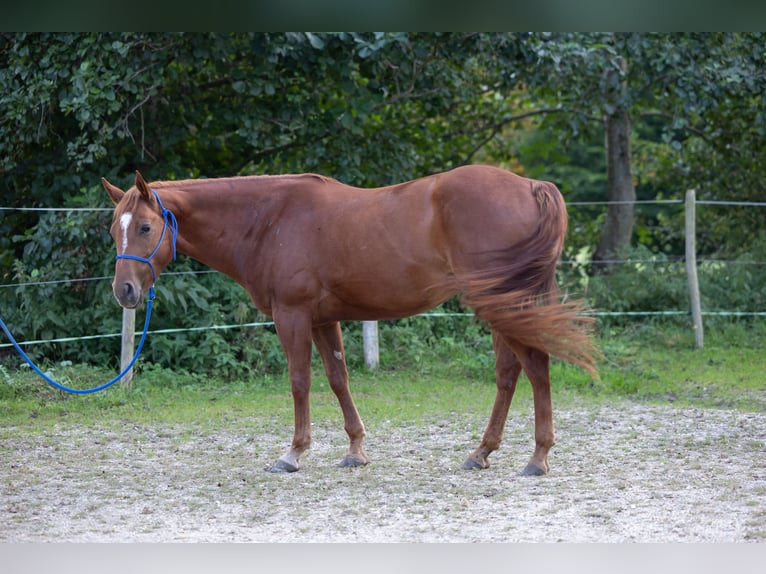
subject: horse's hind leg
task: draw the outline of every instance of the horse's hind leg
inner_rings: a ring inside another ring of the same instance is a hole
[[[550,383],[549,360],[549,355],[539,350],[525,347],[514,348],[524,370],[532,384],[535,416],[535,440],[536,446],[532,457],[521,475],[543,475],[548,473],[549,467],[547,460],[548,453],[555,442],[555,433],[553,421],[553,412]]]
[[[349,379],[346,364],[340,324],[337,322],[313,329],[313,339],[324,365],[328,381],[340,404],[344,418],[344,427],[350,439],[349,453],[342,460],[339,466],[354,467],[368,464],[369,460],[363,449],[362,444],[365,433],[365,429],[349,390]]]
[[[517,381],[522,367],[521,363],[514,352],[497,332],[493,331],[493,345],[496,357],[496,377],[497,393],[491,416],[480,445],[469,457],[462,466],[463,469],[484,469],[489,467],[488,455],[498,449],[501,443],[509,409],[515,390]]]

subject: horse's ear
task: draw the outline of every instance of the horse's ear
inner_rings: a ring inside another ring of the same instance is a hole
[[[137,169],[135,177],[135,185],[143,197],[151,202],[152,196],[148,185],[138,170]]]
[[[104,178],[103,177],[101,181],[103,186],[107,193],[114,203],[116,205],[121,201],[124,196],[125,192],[119,188],[113,185]]]

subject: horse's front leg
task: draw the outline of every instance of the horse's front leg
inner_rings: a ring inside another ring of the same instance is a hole
[[[326,374],[330,385],[338,400],[344,417],[344,427],[349,437],[350,443],[349,451],[339,464],[345,467],[355,467],[365,465],[370,462],[362,447],[365,429],[362,421],[349,390],[349,379],[346,364],[340,324],[336,322],[331,324],[315,328],[313,332],[313,339],[324,365]]]
[[[274,313],[275,326],[286,356],[294,406],[294,435],[290,449],[271,466],[271,472],[296,472],[299,468],[299,459],[303,452],[310,447],[311,441],[309,392],[311,385],[311,319],[309,314],[299,311],[288,310]]]

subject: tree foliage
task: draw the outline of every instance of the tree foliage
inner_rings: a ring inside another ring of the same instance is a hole
[[[128,187],[137,168],[148,180],[314,171],[360,186],[385,185],[476,161],[490,161],[558,183],[568,199],[603,200],[610,196],[603,128],[609,117],[629,116],[630,171],[638,198],[678,197],[691,186],[705,199],[764,200],[765,54],[761,34],[431,33],[66,33],[0,35],[0,188],[3,207],[109,207],[109,203],[97,184],[102,176]],[[0,283],[110,275],[112,263],[107,214],[0,212]],[[105,282],[73,284],[64,290],[0,289],[4,318],[10,311],[25,338],[70,335],[93,324],[108,325],[113,306]],[[257,319],[244,298],[214,276],[200,276],[192,282],[163,278],[158,322],[171,328],[192,320],[210,323]],[[708,211],[711,223],[700,227],[703,250],[741,252],[766,226],[766,211],[743,208],[733,213]],[[189,336],[162,357],[179,356],[190,365],[189,349],[207,349],[230,366],[240,360],[262,361],[247,354],[249,334]],[[668,216],[638,214],[633,240],[657,251],[678,243]],[[574,245],[594,247],[608,217],[586,210],[573,213]],[[199,269],[194,262],[182,259],[173,270]],[[115,353],[96,349],[92,361]],[[112,307],[93,315],[95,302]]]
[[[460,124],[487,113],[481,99],[485,83],[493,83],[489,45],[480,35],[354,34],[257,34],[53,34],[5,36],[2,50],[3,66],[1,76],[4,137],[0,138],[5,189],[17,195],[29,190],[32,195],[24,199],[60,199],[50,187],[70,170],[68,186],[88,185],[91,172],[123,174],[142,167],[150,176],[225,175],[269,169],[321,170],[356,184],[384,183],[410,172],[458,161],[463,136],[470,136],[470,126]]]
[[[482,102],[488,85],[495,86],[506,72],[499,54],[512,54],[518,43],[511,35],[498,42],[482,34],[261,34],[24,34],[3,36],[0,51],[0,106],[9,111],[0,120],[0,168],[5,206],[105,206],[109,203],[97,184],[102,175],[128,186],[137,168],[150,180],[315,170],[355,185],[384,185],[461,164],[475,147],[494,104]],[[24,212],[2,217],[2,282],[72,278],[72,254],[62,243],[40,248],[68,217]],[[73,335],[89,326],[84,316],[95,317],[85,298],[77,305],[70,293],[50,298],[22,287],[11,297],[7,289],[0,293],[19,321],[26,321],[25,309],[48,307],[63,335]],[[97,230],[77,264],[86,266],[93,276],[104,275],[113,248],[105,237],[109,217],[87,222]],[[205,311],[208,322],[232,322],[231,311],[224,317],[203,305],[174,305],[185,295],[164,293],[169,308],[176,308],[168,322],[179,324],[189,319],[189,309]],[[216,279],[203,276],[185,293],[216,293]],[[21,333],[28,338],[53,335],[41,322],[28,321]],[[206,346],[196,340],[181,347],[198,351]],[[194,264],[183,260],[174,268],[194,268]]]
[[[766,92],[766,60],[762,34],[708,33],[680,34],[610,33],[531,34],[529,42],[536,64],[525,77],[529,99],[525,108],[544,112],[541,127],[560,142],[571,145],[604,133],[604,125],[625,111],[631,120],[631,147],[639,146],[640,161],[631,161],[634,183],[657,195],[681,197],[685,189],[696,188],[703,199],[761,199],[765,197],[762,171],[757,158],[762,156],[766,139],[766,121],[763,97]],[[754,237],[742,235],[742,227],[736,218],[727,218],[721,214],[716,219],[715,232],[703,244],[707,250],[726,241],[729,234],[738,238],[731,245],[740,245]],[[766,213],[750,210],[746,215],[750,230],[761,228],[766,221]],[[634,199],[608,187],[599,199]]]

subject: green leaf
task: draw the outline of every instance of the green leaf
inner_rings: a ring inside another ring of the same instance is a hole
[[[323,49],[325,47],[325,43],[323,39],[319,36],[315,34],[311,33],[305,33],[312,47],[319,50]]]

